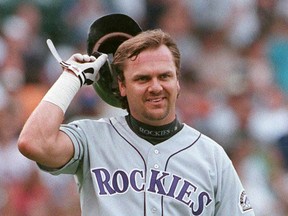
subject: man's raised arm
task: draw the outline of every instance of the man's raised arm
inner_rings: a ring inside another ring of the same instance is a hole
[[[95,80],[99,70],[106,61],[108,56],[104,54],[97,59],[93,56],[74,54],[69,59],[67,62],[58,62],[63,66],[64,71],[47,93],[28,119],[21,132],[18,141],[18,147],[21,153],[28,158],[44,166],[51,168],[58,168],[63,166],[72,158],[74,151],[72,142],[68,136],[59,130],[60,126],[63,121],[65,112],[75,95],[83,84],[92,84]]]

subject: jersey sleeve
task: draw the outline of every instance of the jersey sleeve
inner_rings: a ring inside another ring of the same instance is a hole
[[[41,170],[48,172],[53,175],[66,174],[76,174],[80,162],[83,157],[84,148],[83,145],[84,136],[80,127],[75,123],[65,125],[61,125],[60,130],[68,135],[72,142],[74,147],[74,154],[70,161],[62,167],[58,169],[51,169],[43,166],[39,164],[38,165]]]
[[[231,215],[236,216],[255,216],[254,212],[251,205],[248,197],[244,189],[237,173],[231,161],[223,150],[221,157],[222,159],[219,166],[222,166],[221,173],[218,173],[218,186],[216,194],[215,216]]]

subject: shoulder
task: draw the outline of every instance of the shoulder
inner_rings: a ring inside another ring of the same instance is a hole
[[[106,125],[112,125],[118,123],[116,122],[121,122],[125,121],[125,117],[124,116],[121,116],[117,117],[106,118],[92,119],[81,119],[72,121],[64,125],[69,126],[77,126],[82,128],[87,127],[92,127],[90,126],[96,127],[100,126],[102,127]]]
[[[205,155],[210,156],[223,158],[228,159],[227,156],[227,155],[223,147],[218,143],[214,140],[208,136],[189,126],[185,124],[183,129],[185,129],[183,131],[190,136],[197,137],[197,139],[194,144],[193,147],[198,150],[205,153]]]
[[[80,134],[95,133],[95,131],[98,135],[105,132],[113,130],[114,126],[119,124],[123,127],[126,123],[127,124],[124,116],[121,116],[117,117],[106,118],[94,119],[81,119],[72,121],[66,124],[62,124],[60,129],[65,132],[68,131],[75,133],[75,132]]]
[[[188,125],[184,124],[183,130],[182,131],[186,134],[188,135],[189,133],[189,136],[198,137],[197,142],[197,143],[201,143],[202,145],[213,146],[216,148],[218,148],[222,149],[222,145],[221,147],[216,141],[204,134]]]

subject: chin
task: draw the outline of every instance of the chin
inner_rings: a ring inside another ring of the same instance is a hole
[[[148,119],[156,121],[163,120],[166,118],[167,118],[168,114],[166,112],[160,111],[162,112],[153,112],[147,113],[147,115]]]

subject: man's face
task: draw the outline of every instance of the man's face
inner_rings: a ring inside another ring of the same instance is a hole
[[[158,48],[145,50],[138,55],[136,59],[129,59],[126,63],[124,71],[125,82],[119,82],[119,87],[121,96],[127,96],[130,112],[133,117],[142,122],[151,125],[163,125],[172,122],[175,118],[175,104],[180,88],[178,79],[176,73],[176,69],[172,54],[166,46],[163,45]]]

